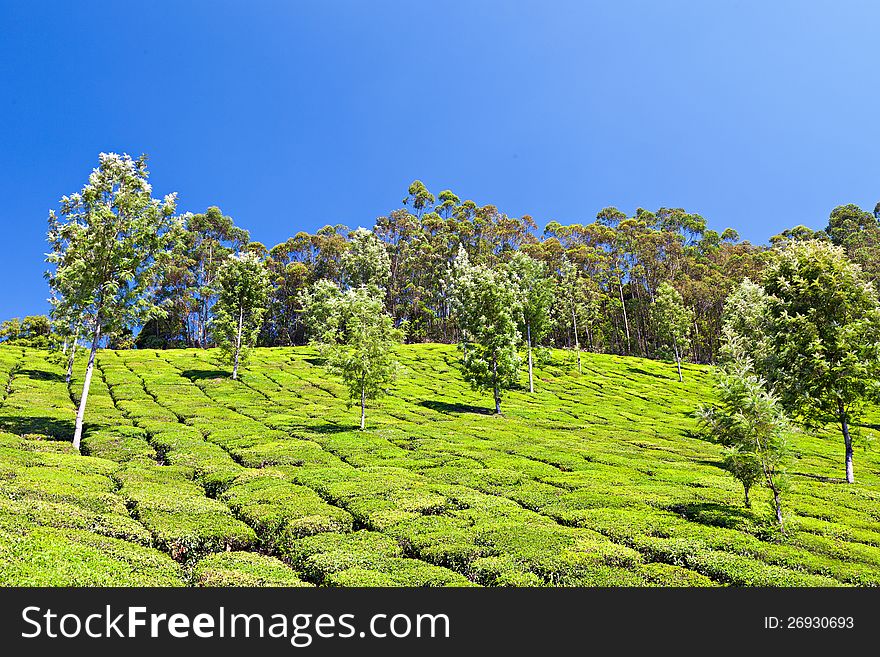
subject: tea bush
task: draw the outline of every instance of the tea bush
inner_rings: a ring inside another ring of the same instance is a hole
[[[780,535],[766,521],[767,491],[753,490],[753,508],[743,508],[740,488],[721,468],[721,448],[696,437],[693,410],[711,395],[712,368],[684,364],[685,382],[680,384],[673,364],[584,353],[582,375],[560,350],[536,368],[535,395],[514,388],[505,399],[504,417],[493,417],[490,397],[473,391],[459,376],[455,347],[411,344],[400,348],[401,373],[383,400],[370,409],[371,429],[359,432],[357,412],[347,408],[345,388],[324,370],[314,348],[257,349],[235,382],[215,350],[99,351],[80,457],[69,446],[84,364],[78,361],[70,387],[43,351],[14,346],[0,346],[0,545],[4,557],[3,582],[123,582],[196,585],[455,586],[793,586],[880,585],[880,457],[870,449],[856,453],[858,481],[853,485],[840,484],[841,457],[836,437],[801,433],[792,439],[791,485],[783,501],[788,531]],[[47,545],[46,555],[81,555],[57,567],[24,549]],[[870,409],[868,422],[880,425],[880,409]],[[867,425],[859,430],[869,439],[875,431]]]

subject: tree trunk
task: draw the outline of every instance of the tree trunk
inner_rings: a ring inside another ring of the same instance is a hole
[[[784,533],[784,526],[781,506],[780,497],[780,493],[778,489],[774,487],[773,490],[774,506],[776,519],[780,528]]]
[[[493,359],[493,390],[495,405],[495,415],[501,415],[500,404],[501,401],[498,381],[497,366],[497,359]]]
[[[842,400],[838,400],[839,416],[845,443],[845,465],[846,479],[847,483],[854,483],[853,454],[853,448],[852,439],[850,434],[847,414],[843,404]]]
[[[532,347],[530,333],[530,326],[527,322],[526,326],[527,332],[528,356],[528,363],[529,383],[530,393],[534,393],[533,376],[533,368]]]
[[[100,320],[96,316],[95,329],[93,336],[91,349],[86,370],[83,388],[77,414],[73,446],[78,451],[80,451],[84,417],[90,385],[93,372],[96,353],[101,334]]]
[[[571,308],[572,309],[573,329],[575,346],[578,369],[579,374],[582,374],[581,359],[580,354],[579,341],[577,329],[576,315],[575,308],[573,300]]]
[[[365,388],[362,383],[361,390],[361,412],[360,429],[361,431],[365,430]]]
[[[68,359],[65,382],[69,384],[71,380],[74,363],[75,354],[77,346],[78,337],[79,333],[79,328],[77,328],[75,335],[72,342]]]
[[[240,311],[234,356],[234,364],[232,376],[233,381],[237,379],[238,369],[240,356],[243,321],[243,316],[244,308],[242,307]]]
[[[744,506],[747,508],[751,508],[751,502],[749,496],[749,487],[744,486]]]
[[[683,380],[681,368],[679,351],[677,345],[677,341],[673,340],[674,349],[677,366],[680,384]]]
[[[621,281],[619,279],[618,284],[620,301],[621,301],[624,322],[627,345],[626,355],[629,355],[631,351],[631,341],[629,325],[627,313],[624,299]]]

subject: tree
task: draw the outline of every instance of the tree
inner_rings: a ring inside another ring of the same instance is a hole
[[[687,335],[690,327],[693,322],[693,312],[684,305],[681,295],[670,283],[664,282],[659,286],[652,308],[652,316],[661,340],[665,340],[671,342],[678,370],[679,380],[683,381],[681,366],[681,354],[686,348]]]
[[[748,364],[738,359],[726,365],[720,376],[716,388],[720,402],[714,406],[702,407],[698,412],[703,432],[726,448],[724,467],[743,484],[745,506],[750,507],[749,491],[754,484],[762,481],[772,493],[775,518],[780,528],[784,530],[781,500],[786,452],[786,435],[788,424],[778,400],[766,390],[763,380],[754,374]]]
[[[865,402],[877,398],[880,387],[880,307],[874,288],[864,277],[859,267],[851,262],[841,248],[824,241],[790,242],[778,253],[765,272],[763,284],[768,296],[768,345],[771,356],[767,366],[767,378],[791,416],[803,418],[810,425],[838,424],[844,437],[846,481],[854,482],[851,426],[861,416]]]
[[[11,344],[17,342],[21,335],[22,331],[22,324],[20,318],[15,317],[1,322],[0,325],[0,342],[5,342]]]
[[[733,349],[740,358],[746,360],[758,371],[765,371],[763,363],[768,354],[767,346],[768,318],[768,297],[762,286],[745,277],[741,282],[727,297],[722,317],[722,335],[724,339],[721,349],[722,358],[729,360],[734,359]]]
[[[53,349],[56,360],[66,366],[65,383],[70,384],[80,334],[83,329],[83,320],[78,311],[58,296],[58,292],[53,286],[50,278],[50,285],[51,295],[49,299],[51,307],[49,319],[50,323],[50,343]],[[60,357],[57,351],[60,342],[61,349]]]
[[[581,291],[582,287],[581,278],[576,267],[567,259],[563,262],[562,279],[560,287],[561,293],[561,298],[564,302],[571,319],[573,340],[576,352],[576,357],[579,375],[582,371],[580,351],[580,343],[578,333],[578,324],[577,319],[579,312],[579,304],[582,298]]]
[[[550,330],[550,310],[553,300],[553,282],[547,275],[546,265],[518,251],[512,257],[508,265],[508,271],[517,297],[518,317],[520,334],[526,343],[528,352],[529,391],[534,394],[532,345],[539,343]]]
[[[260,330],[267,305],[270,288],[269,274],[261,259],[253,253],[244,253],[237,255],[229,255],[218,271],[218,299],[213,308],[213,320],[211,324],[211,331],[224,356],[230,361],[233,367],[232,380],[237,379],[239,365],[244,361]]]
[[[861,210],[857,205],[848,204],[837,207],[831,212],[828,225],[825,230],[832,243],[843,247],[851,260],[861,266],[865,277],[876,285],[880,280],[880,225],[877,214]]]
[[[464,377],[476,389],[493,391],[496,415],[501,413],[502,392],[516,383],[520,360],[516,348],[518,333],[515,318],[518,312],[516,294],[506,273],[480,265],[471,265],[466,253],[461,249],[456,259],[452,290],[456,315],[461,336],[459,347],[462,352],[462,368]]]
[[[373,232],[363,228],[359,228],[349,234],[349,245],[342,258],[342,264],[346,286],[357,287],[363,285],[384,288],[388,283],[390,276],[390,259],[385,246],[382,242]]]
[[[211,206],[203,213],[187,216],[184,240],[190,259],[188,266],[193,286],[190,307],[190,315],[194,325],[194,342],[203,348],[208,346],[208,323],[212,306],[217,296],[217,279],[221,265],[225,263],[228,256],[243,248],[249,240],[248,232],[235,226],[231,218],[223,214],[217,206]]]
[[[319,347],[331,371],[341,377],[349,392],[349,404],[359,402],[361,411],[360,430],[365,430],[366,403],[385,393],[385,387],[394,377],[399,365],[394,357],[396,348],[403,340],[403,330],[394,327],[392,318],[384,312],[382,299],[374,288],[362,285],[343,292],[331,292],[329,286],[336,287],[325,280],[318,289],[306,297],[305,315],[314,335],[313,342]]]
[[[50,211],[49,242],[57,245],[46,258],[56,269],[51,275],[54,290],[67,307],[77,309],[81,316],[88,317],[92,332],[90,353],[77,415],[73,446],[80,448],[85,413],[96,353],[102,336],[117,333],[123,328],[137,325],[150,316],[161,312],[149,293],[156,274],[155,256],[162,248],[175,206],[175,194],[168,195],[162,200],[152,199],[145,156],[134,159],[124,154],[100,153],[98,168],[93,170],[81,192],[61,198],[60,218]]]

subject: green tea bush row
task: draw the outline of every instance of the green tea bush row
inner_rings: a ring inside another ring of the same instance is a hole
[[[193,580],[197,586],[208,587],[307,587],[312,585],[300,579],[295,572],[282,562],[274,557],[248,552],[233,551],[211,554],[199,560],[193,568]]]

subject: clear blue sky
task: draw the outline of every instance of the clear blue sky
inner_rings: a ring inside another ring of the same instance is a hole
[[[494,203],[510,215],[530,214],[538,221],[589,222],[604,205],[632,212],[638,207],[681,206],[704,215],[712,228],[734,227],[757,243],[799,222],[820,229],[833,206],[850,201],[872,209],[880,193],[880,9],[873,2],[488,2],[381,2],[27,2],[0,0],[0,216],[5,238],[0,254],[0,318],[44,311],[47,292],[42,277],[46,213],[62,195],[79,190],[101,151],[149,153],[155,192],[179,191],[181,210],[199,211],[216,204],[267,246],[328,223],[371,226],[375,217],[398,207],[410,180],[421,178],[435,194],[446,187],[479,203]]]

